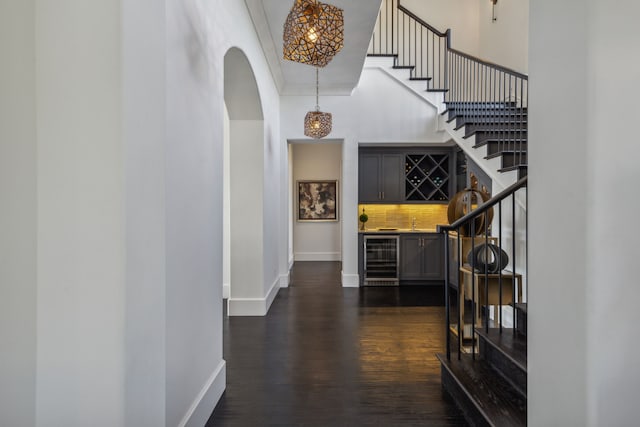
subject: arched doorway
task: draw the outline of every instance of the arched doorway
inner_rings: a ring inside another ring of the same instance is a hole
[[[228,300],[228,315],[262,315],[259,302],[263,298],[264,262],[263,228],[264,190],[264,121],[261,101],[254,73],[246,56],[239,48],[230,48],[224,58],[224,98],[227,118],[225,119],[224,204],[223,274],[224,278],[224,293]]]

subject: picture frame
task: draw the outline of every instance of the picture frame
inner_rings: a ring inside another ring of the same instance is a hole
[[[309,222],[338,221],[338,180],[299,180],[297,183],[297,220],[301,222]]]

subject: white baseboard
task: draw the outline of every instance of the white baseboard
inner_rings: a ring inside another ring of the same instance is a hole
[[[341,261],[341,252],[295,252],[294,257],[295,261]]]
[[[228,316],[265,316],[268,311],[280,288],[279,283],[279,279],[276,279],[271,286],[267,294],[264,298],[236,298],[230,297],[228,300]]]
[[[288,266],[289,272],[292,268],[294,263],[294,256],[292,253],[289,259]]]
[[[218,365],[199,393],[189,409],[181,421],[178,425],[180,427],[201,427],[205,425],[210,416],[223,393],[226,387],[226,363],[223,359]]]
[[[341,282],[343,287],[359,287],[359,275],[357,274],[347,274],[343,272],[341,272]]]
[[[223,283],[223,299],[228,299],[230,295],[230,284],[228,283]]]

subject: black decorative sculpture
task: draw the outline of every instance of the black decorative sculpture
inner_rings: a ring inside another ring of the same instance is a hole
[[[493,274],[495,274],[508,266],[509,258],[505,251],[499,247],[491,243],[485,244],[484,243],[477,246],[468,253],[467,260],[468,264],[475,267],[476,270],[483,273],[487,272]]]

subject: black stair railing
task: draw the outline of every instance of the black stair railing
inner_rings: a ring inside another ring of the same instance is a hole
[[[452,48],[450,30],[439,31],[400,4],[400,0],[383,0],[368,51],[368,56],[394,56],[394,68],[409,68],[411,80],[427,80],[427,91],[441,91],[445,93],[444,100],[449,113],[467,127],[466,137],[482,131],[482,140],[476,142],[492,144],[488,154],[507,153],[510,167],[526,166],[528,91],[528,76],[500,65],[489,62]]]
[[[503,332],[503,306],[509,305],[513,308],[512,333],[516,334],[516,303],[522,303],[526,296],[523,291],[523,277],[526,278],[527,242],[528,233],[526,214],[527,192],[527,177],[524,177],[486,202],[478,206],[460,219],[449,225],[438,225],[437,232],[444,234],[445,265],[446,355],[450,361],[452,346],[452,335],[457,338],[456,343],[458,359],[463,352],[469,351],[475,359],[476,345],[475,333],[476,327],[483,327],[488,332],[490,324]],[[510,253],[509,265],[499,269],[496,273],[490,273],[487,264],[492,261],[499,262],[494,255],[503,251]],[[479,223],[487,224],[482,235],[476,235],[476,228]],[[479,249],[480,257],[470,256],[470,264],[467,260],[469,252]],[[486,249],[490,241],[499,249],[494,253]],[[497,213],[491,222],[491,211],[497,209]],[[496,308],[491,319],[490,306]],[[486,261],[476,266],[477,259]],[[452,322],[452,311],[457,319]],[[485,292],[481,295],[477,294],[481,289]],[[503,210],[512,211],[505,214]],[[525,257],[521,261],[518,256]],[[510,241],[506,246],[504,241]]]
[[[498,145],[496,151],[511,154],[514,166],[527,165],[526,154],[528,98],[528,78],[525,74],[479,59],[447,46],[449,91],[445,96],[446,109],[451,110],[466,123],[472,126],[471,130],[482,130],[486,141],[491,141]]]
[[[410,78],[416,80],[427,80],[429,90],[445,90],[447,86],[447,41],[449,37],[449,30],[442,33],[401,5],[399,0],[383,0],[368,51],[368,56],[395,56],[394,67],[410,69]]]

